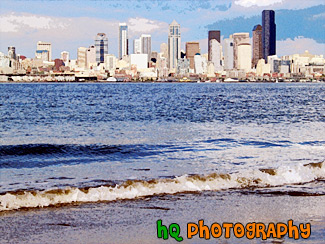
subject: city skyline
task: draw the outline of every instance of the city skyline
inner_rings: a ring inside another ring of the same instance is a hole
[[[207,34],[209,30],[220,30],[222,39],[228,38],[230,34],[237,32],[248,32],[252,38],[252,28],[256,25],[261,24],[261,14],[263,9],[274,9],[276,13],[277,35],[277,54],[281,56],[286,54],[301,53],[307,49],[312,53],[319,54],[325,54],[324,26],[320,24],[324,18],[325,5],[320,5],[322,1],[312,1],[312,3],[299,3],[299,9],[295,9],[292,1],[279,1],[275,4],[269,4],[271,1],[264,1],[259,6],[249,5],[255,1],[218,1],[218,6],[212,1],[204,1],[207,6],[198,2],[191,3],[192,10],[187,7],[180,8],[175,16],[175,10],[170,7],[172,1],[166,1],[166,5],[162,6],[157,3],[147,2],[136,7],[125,14],[126,4],[132,6],[138,1],[126,1],[118,5],[114,5],[109,1],[97,1],[92,5],[88,0],[77,5],[81,8],[89,7],[72,15],[64,12],[54,14],[53,9],[59,8],[52,1],[44,3],[41,7],[35,8],[35,2],[19,1],[20,5],[15,1],[2,1],[0,15],[1,30],[2,34],[0,38],[1,47],[0,51],[6,53],[8,46],[15,46],[17,54],[34,57],[36,41],[52,42],[52,58],[59,58],[62,51],[69,51],[72,60],[76,58],[78,47],[93,45],[93,37],[98,33],[105,33],[108,38],[109,53],[118,56],[118,24],[124,22],[128,25],[129,53],[134,39],[138,38],[142,34],[150,34],[152,38],[152,51],[159,51],[160,44],[168,41],[168,26],[174,18],[181,26],[182,38],[181,49],[185,51],[185,43],[194,41],[199,42],[202,53],[208,53],[208,47]],[[108,8],[113,19],[104,18],[100,12]],[[205,16],[194,22],[196,16],[202,16],[202,12],[213,12],[218,14]],[[184,6],[186,1],[173,1],[175,7]],[[315,28],[302,27],[301,22],[305,22],[307,26],[315,23]],[[72,5],[70,1],[60,1],[61,6]],[[22,22],[25,28],[22,32],[18,23]],[[143,11],[144,5],[153,11]],[[93,12],[98,10],[97,18],[93,17]],[[75,27],[73,33],[68,33],[71,27]],[[86,11],[85,17],[77,16]],[[245,21],[236,25],[243,17]],[[291,23],[294,18],[298,24]],[[224,10],[220,10],[221,6],[226,6]],[[74,26],[78,21],[78,29]],[[49,16],[44,15],[45,9]],[[227,12],[229,17],[224,17]],[[121,11],[119,15],[115,11]],[[24,11],[21,6],[25,6]],[[232,27],[228,28],[231,23]],[[60,36],[56,33],[60,32]]]

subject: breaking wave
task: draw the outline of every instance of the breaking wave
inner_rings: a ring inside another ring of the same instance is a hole
[[[227,174],[222,174],[214,173],[206,175],[185,175],[173,178],[159,179],[155,179],[146,181],[140,180],[128,180],[121,184],[114,186],[102,185],[102,186],[86,188],[76,188],[56,189],[40,191],[23,191],[7,192],[0,195],[0,211],[13,210],[24,208],[44,207],[64,204],[88,202],[109,201],[128,199],[133,199],[162,194],[174,194],[184,192],[191,192],[214,191],[232,189],[240,189],[252,187],[269,187],[293,184],[300,184],[325,179],[325,161],[318,163],[312,163],[304,165],[288,166],[282,166],[276,169],[263,169]]]

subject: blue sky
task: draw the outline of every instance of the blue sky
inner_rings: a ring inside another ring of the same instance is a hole
[[[152,34],[152,50],[159,51],[159,47],[162,42],[167,42],[168,32],[168,24],[175,19],[181,26],[183,47],[186,41],[199,41],[202,53],[207,52],[207,32],[211,29],[218,29],[225,38],[235,32],[251,32],[254,24],[261,24],[261,13],[263,9],[272,9],[276,11],[277,36],[277,52],[280,56],[296,53],[300,53],[307,49],[311,52],[317,54],[325,54],[325,0],[220,0],[210,1],[206,0],[156,1],[139,0],[135,1],[87,0],[82,1],[72,0],[41,0],[18,1],[12,0],[0,0],[0,51],[7,53],[7,46],[15,46],[18,53],[33,58],[37,40],[52,42],[53,58],[59,57],[61,51],[69,51],[72,58],[76,58],[77,48],[81,46],[87,47],[93,44],[95,35],[99,32],[105,32],[109,38],[109,53],[117,54],[118,40],[118,22],[126,22],[129,26],[130,49],[132,52],[132,40],[143,34]]]

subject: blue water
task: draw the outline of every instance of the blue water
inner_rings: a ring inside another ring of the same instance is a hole
[[[324,161],[325,157],[325,84],[320,84],[0,84],[0,179],[1,193],[20,190],[42,190],[68,187],[87,187],[119,184],[128,180],[144,180],[170,178],[183,175],[219,173],[234,173],[249,169],[274,168],[285,165],[307,164]]]

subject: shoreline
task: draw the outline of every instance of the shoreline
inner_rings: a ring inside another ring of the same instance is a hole
[[[163,224],[167,226],[172,223],[177,223],[181,228],[181,235],[184,239],[182,243],[214,243],[218,241],[237,243],[261,242],[260,237],[250,241],[245,237],[237,240],[231,232],[230,240],[223,237],[218,239],[212,238],[210,240],[200,239],[198,235],[190,239],[186,239],[186,225],[190,222],[196,223],[203,218],[205,225],[209,226],[213,223],[238,223],[261,222],[266,224],[271,223],[286,222],[291,218],[296,225],[300,223],[311,223],[311,235],[309,239],[290,240],[287,235],[281,239],[269,239],[265,242],[291,242],[320,243],[324,242],[323,235],[325,228],[325,210],[322,206],[325,196],[301,196],[297,197],[271,194],[261,195],[247,191],[234,191],[232,192],[206,192],[199,194],[184,194],[156,196],[128,201],[118,201],[107,203],[92,203],[80,205],[37,209],[26,211],[17,211],[0,215],[1,242],[38,243],[57,243],[57,236],[60,236],[60,242],[65,243],[127,243],[132,239],[134,243],[177,243],[172,237],[167,240],[157,239],[156,222],[160,218]]]

